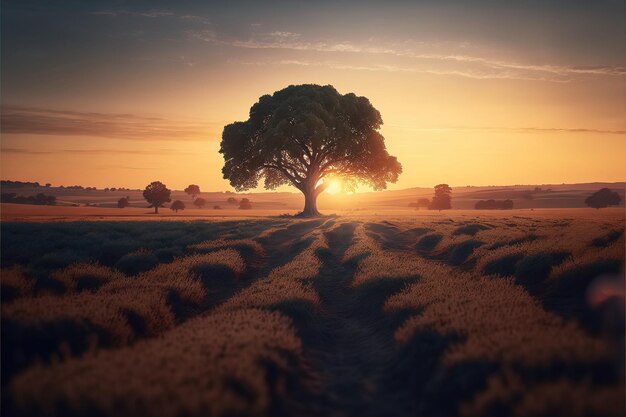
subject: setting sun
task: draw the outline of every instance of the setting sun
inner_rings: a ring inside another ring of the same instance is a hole
[[[329,184],[325,191],[326,192],[330,194],[338,194],[344,191],[343,188],[342,182],[340,179],[334,178],[329,181]]]

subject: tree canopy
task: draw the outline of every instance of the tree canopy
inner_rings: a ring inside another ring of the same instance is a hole
[[[194,200],[193,204],[199,208],[200,208],[204,207],[207,203],[207,202],[203,197],[202,199],[201,197]]]
[[[196,196],[200,194],[200,188],[199,186],[194,184],[190,184],[189,186],[184,189],[184,192],[191,196],[194,200]]]
[[[388,154],[383,137],[379,130],[383,122],[380,113],[374,108],[366,97],[359,97],[352,93],[341,95],[334,87],[309,84],[290,86],[271,95],[264,95],[252,107],[247,121],[231,123],[224,128],[220,151],[224,156],[223,175],[238,192],[257,187],[261,179],[266,189],[274,189],[280,185],[291,184],[305,195],[304,215],[317,215],[316,198],[327,186],[328,177],[341,177],[345,186],[352,189],[359,183],[366,184],[377,190],[386,188],[387,183],[396,181],[402,169],[396,158]]]
[[[171,191],[164,184],[159,181],[154,181],[147,186],[143,192],[143,196],[150,204],[155,210],[155,214],[158,214],[158,208],[164,205],[163,204],[171,201],[170,197]]]
[[[443,210],[451,208],[451,189],[448,184],[439,184],[434,187],[435,194],[430,204],[429,208],[435,210]]]
[[[617,205],[621,202],[621,198],[617,192],[612,191],[608,188],[602,188],[590,196],[585,200],[585,204],[590,207],[598,209],[607,207],[613,205]]]
[[[171,204],[170,209],[176,212],[176,213],[180,210],[184,210],[186,206],[185,205],[181,200],[176,200]]]

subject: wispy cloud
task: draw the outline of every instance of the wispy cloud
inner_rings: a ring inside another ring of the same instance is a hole
[[[408,41],[386,45],[360,44],[347,41],[317,41],[305,40],[302,35],[290,32],[276,31],[265,33],[254,32],[248,39],[230,39],[222,36],[214,30],[191,30],[186,33],[191,38],[214,44],[225,45],[237,48],[252,49],[270,49],[319,52],[339,54],[362,54],[390,56],[415,60],[418,65],[407,67],[400,67],[389,65],[370,65],[364,66],[326,63],[322,65],[340,69],[399,72],[416,72],[487,79],[496,78],[566,82],[574,77],[594,75],[599,76],[623,76],[625,71],[623,66],[571,66],[548,64],[528,64],[487,57],[456,53],[434,53],[419,51],[429,46],[419,42]],[[313,62],[286,60],[275,62],[290,65],[315,65]],[[457,65],[454,69],[437,67],[438,64]],[[467,66],[476,67],[471,72]],[[461,44],[458,49],[463,49]]]
[[[158,10],[154,9],[143,12],[131,11],[123,9],[118,9],[114,10],[103,10],[90,13],[94,15],[108,16],[115,17],[125,15],[132,16],[136,16],[150,18],[156,18],[160,17],[173,16],[176,14],[171,11],[167,10]]]
[[[66,149],[40,150],[24,148],[2,147],[0,152],[10,154],[43,155],[75,154],[82,155],[164,155],[194,155],[198,152],[193,152],[170,149],[153,149],[139,150],[105,149]]]
[[[70,111],[12,106],[2,107],[1,128],[1,133],[22,134],[55,135],[104,137],[110,138],[133,140],[188,140],[192,141],[217,140],[222,124],[197,121],[193,120],[175,120],[158,117],[152,117],[129,114],[117,114]]]
[[[503,79],[525,80],[532,81],[544,81],[564,83],[571,81],[569,78],[557,78],[539,74],[525,73],[527,74],[510,71],[496,71],[483,68],[470,68],[448,69],[430,67],[412,67],[393,65],[380,64],[364,65],[355,65],[329,61],[277,60],[279,61],[236,61],[236,63],[243,65],[256,65],[260,66],[275,65],[289,65],[304,66],[325,67],[342,70],[401,73],[414,73],[455,76],[482,80]]]
[[[572,128],[550,127],[505,127],[483,126],[458,126],[436,127],[418,127],[393,124],[389,124],[385,126],[399,129],[419,132],[434,131],[440,131],[444,132],[451,131],[508,131],[526,133],[544,133],[548,132],[563,133],[586,133],[601,134],[622,135],[626,134],[626,130],[597,129],[595,128]]]

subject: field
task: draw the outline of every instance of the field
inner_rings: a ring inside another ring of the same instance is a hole
[[[338,211],[339,215],[307,220],[277,215],[290,210],[250,213],[233,210],[218,215],[200,210],[175,218],[171,213],[151,217],[145,208],[130,208],[122,218],[119,210],[87,207],[33,207],[2,205],[2,410],[6,416],[300,416],[624,416],[624,209],[549,209],[498,211],[455,210],[439,212],[406,210],[375,212]]]

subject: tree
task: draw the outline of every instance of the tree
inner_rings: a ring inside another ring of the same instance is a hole
[[[585,204],[590,207],[598,209],[603,208],[614,205],[618,205],[621,201],[621,198],[618,193],[611,190],[607,188],[602,188],[590,196],[585,200]]]
[[[162,182],[156,181],[148,185],[143,192],[143,197],[149,202],[151,207],[154,207],[155,211],[155,214],[158,214],[158,209],[163,206],[163,204],[171,201],[170,196],[171,192]]]
[[[448,184],[439,184],[434,187],[435,194],[429,206],[430,209],[439,210],[451,209],[451,189]]]
[[[178,200],[176,200],[171,204],[170,208],[177,213],[179,210],[183,210],[185,209],[185,205],[182,201]]]
[[[225,160],[223,175],[238,192],[257,187],[259,180],[263,178],[265,189],[273,189],[285,184],[291,184],[304,194],[305,202],[302,216],[319,216],[316,204],[317,198],[326,188],[330,177],[341,177],[345,186],[354,189],[358,183],[368,184],[377,190],[386,188],[387,182],[395,182],[402,171],[401,165],[395,157],[389,155],[385,147],[384,138],[379,130],[383,122],[380,114],[365,97],[359,97],[352,93],[343,95],[330,86],[308,85],[292,85],[271,95],[264,95],[252,106],[248,121],[231,123],[224,128],[220,150]]]
[[[513,201],[509,199],[499,201],[499,200],[490,199],[488,200],[480,200],[475,203],[475,209],[481,209],[492,210],[496,209],[507,210],[513,209],[514,205]]]
[[[192,196],[192,199],[195,199],[198,194],[200,194],[200,189],[198,185],[190,184],[192,185],[190,185],[184,189],[184,192]]]
[[[51,187],[51,183],[46,183],[45,186],[46,188],[50,188]]]
[[[194,200],[193,204],[199,208],[201,208],[205,206],[207,202],[204,198],[198,198]]]
[[[124,208],[129,206],[129,197],[123,197],[118,200],[117,205],[118,208]]]
[[[238,201],[234,197],[230,197],[227,199],[227,203],[230,204],[237,204]]]
[[[213,209],[217,209],[217,210],[221,209],[221,206],[217,205],[215,205],[214,204]]]
[[[252,205],[249,199],[243,197],[239,203],[239,209],[252,209]]]

